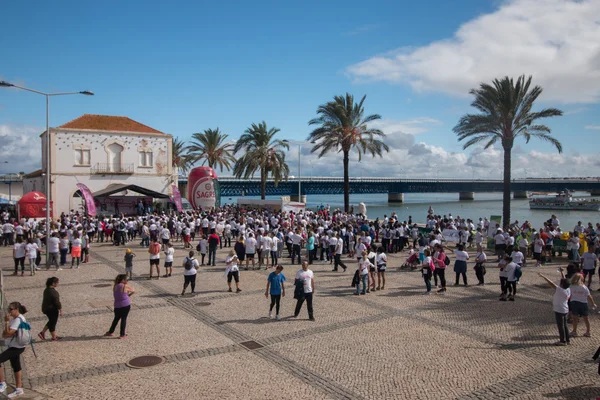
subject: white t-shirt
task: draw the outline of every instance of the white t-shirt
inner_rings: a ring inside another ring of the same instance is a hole
[[[588,300],[587,299],[590,294],[590,292],[588,288],[584,285],[573,285],[570,287],[571,295],[571,301],[575,301],[587,304]]]
[[[520,251],[514,251],[511,253],[511,257],[514,263],[519,264],[521,264],[523,260],[524,257],[522,252]]]
[[[387,263],[387,257],[385,253],[378,253],[376,257],[376,264],[379,266]]]
[[[183,274],[187,276],[196,275],[197,273],[197,268],[199,267],[199,263],[197,259],[193,258],[192,259],[191,258],[193,267],[190,269],[185,269],[185,264],[186,264],[189,257],[185,257],[184,260],[183,264],[184,268],[184,272]]]
[[[15,258],[24,258],[25,256],[25,244],[21,243],[15,243],[13,249],[14,247],[15,253]]]
[[[56,237],[50,237],[48,240],[48,252],[51,253],[58,253],[59,251],[59,247],[60,239]]]
[[[553,307],[554,311],[560,313],[564,314],[568,313],[568,299],[571,295],[570,289],[564,289],[558,286],[557,285],[555,293],[553,296]]]
[[[586,252],[582,255],[583,266],[583,270],[591,270],[595,269],[595,265],[598,259],[596,255],[594,253]]]
[[[227,256],[225,260],[227,266],[226,271],[227,272],[232,272],[239,271],[239,269],[236,261],[234,261],[238,259],[234,259],[235,256]]]
[[[458,250],[454,250],[454,253],[456,257],[456,260],[460,261],[464,261],[466,262],[469,258],[469,256],[467,252]]]
[[[252,238],[254,237],[249,237],[245,242],[245,250],[246,254],[252,254],[256,253],[256,243],[257,245],[256,239]]]
[[[27,257],[30,258],[35,258],[37,257],[37,253],[38,245],[35,243],[30,243],[25,246],[25,249],[27,253]]]
[[[304,294],[305,293],[312,293],[313,291],[312,284],[312,280],[314,276],[313,271],[309,269],[305,271],[302,269],[297,272],[295,279],[298,279],[303,281]]]
[[[72,247],[81,247],[82,241],[81,243],[81,239],[77,238],[78,239],[73,239],[71,245],[72,243]]]
[[[494,240],[496,245],[506,244],[505,243],[505,238],[503,234],[499,233],[500,234],[495,235]]]
[[[540,238],[538,238],[534,240],[533,244],[534,250],[533,248],[534,253],[541,253],[543,248],[544,243],[542,239]]]
[[[165,251],[166,256],[165,258],[165,262],[173,262],[174,256],[174,248],[172,247],[167,247],[167,248]]]
[[[504,271],[506,275],[507,280],[512,282],[516,280],[515,273],[517,266],[514,262],[510,262],[504,267]]]
[[[266,251],[270,251],[271,250],[273,246],[273,242],[272,238],[268,237],[269,236],[265,236],[261,238],[262,249]]]

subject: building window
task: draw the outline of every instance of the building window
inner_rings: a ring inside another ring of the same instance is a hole
[[[80,166],[90,166],[90,150],[88,149],[76,149],[74,150],[75,154],[75,165]]]
[[[152,151],[146,150],[143,150],[139,151],[139,166],[148,168],[153,167],[153,155]]]

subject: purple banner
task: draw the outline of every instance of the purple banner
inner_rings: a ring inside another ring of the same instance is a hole
[[[178,212],[182,212],[182,203],[180,191],[176,185],[172,185],[173,200],[176,206]]]
[[[96,208],[95,204],[94,199],[91,192],[87,186],[83,184],[79,183],[77,185],[84,198],[86,203],[87,213],[90,216],[96,216]]]

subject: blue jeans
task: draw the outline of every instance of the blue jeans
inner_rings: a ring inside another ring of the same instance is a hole
[[[431,277],[425,275],[424,278],[424,279],[426,286],[427,292],[430,292],[431,290]]]
[[[366,289],[368,280],[368,274],[364,274],[366,275],[362,275],[359,279],[359,283],[357,284],[356,285],[356,292],[354,293],[358,294],[359,293],[360,283],[361,280],[362,282],[362,293],[366,293]]]
[[[60,250],[59,248],[60,254],[60,265],[65,265],[67,261],[66,256],[67,258],[68,250],[67,248],[61,248]]]

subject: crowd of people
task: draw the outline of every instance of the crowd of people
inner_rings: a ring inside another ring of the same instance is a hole
[[[569,338],[578,335],[579,316],[583,318],[586,328],[585,337],[590,335],[587,303],[595,304],[589,292],[598,259],[600,224],[584,226],[581,222],[566,234],[561,231],[560,223],[554,214],[538,231],[528,222],[512,224],[502,227],[484,217],[476,221],[450,215],[436,215],[430,206],[425,225],[418,225],[411,220],[400,221],[395,213],[374,220],[324,207],[314,211],[291,213],[245,210],[232,206],[226,206],[210,212],[159,213],[133,216],[87,217],[75,212],[64,214],[50,224],[50,237],[46,238],[46,225],[34,220],[16,220],[2,214],[2,244],[13,247],[14,275],[24,276],[26,258],[31,276],[42,267],[59,271],[67,265],[75,269],[90,261],[90,247],[97,243],[109,243],[115,246],[125,246],[123,253],[124,273],[117,276],[113,284],[114,319],[105,336],[112,336],[120,322],[119,338],[125,339],[131,296],[136,292],[130,282],[141,275],[134,275],[134,260],[142,250],[149,255],[149,280],[172,277],[176,247],[184,249],[182,297],[189,288],[195,294],[197,272],[203,266],[217,266],[217,249],[227,249],[224,265],[228,291],[240,293],[240,269],[272,269],[267,278],[265,296],[271,299],[268,317],[280,320],[281,301],[285,294],[284,258],[300,266],[294,278],[295,318],[306,301],[309,320],[314,320],[313,297],[315,290],[314,272],[309,267],[315,263],[328,263],[335,272],[346,271],[351,263],[357,265],[351,282],[356,296],[386,289],[386,272],[388,268],[388,255],[406,251],[406,262],[400,267],[420,270],[427,294],[447,292],[446,269],[452,264],[449,255],[453,256],[454,285],[468,285],[467,262],[474,258],[474,272],[479,285],[484,285],[491,254],[498,258],[492,265],[499,273],[500,301],[515,301],[521,271],[532,257],[538,267],[555,257],[554,240],[566,240],[569,263],[565,277],[557,284],[545,277],[555,289],[554,306],[561,344],[569,344]],[[47,279],[42,301],[42,310],[49,320],[37,337],[43,341],[50,332],[52,342],[57,340],[56,327],[62,308],[57,290],[59,277]],[[18,359],[23,350],[0,354],[10,361],[16,373],[20,367]],[[10,316],[24,321],[25,307],[13,304]],[[566,328],[567,319],[574,324],[571,334]],[[16,330],[12,328],[4,331],[5,338]],[[47,264],[42,265],[43,252],[47,254]],[[475,250],[474,256],[467,251],[471,248]],[[485,251],[491,245],[493,251]]]

